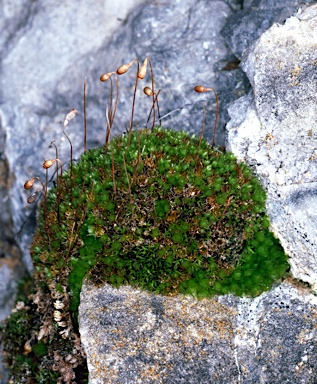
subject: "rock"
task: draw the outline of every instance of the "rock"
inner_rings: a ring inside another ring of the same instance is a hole
[[[259,176],[268,193],[267,209],[271,220],[272,228],[290,257],[292,272],[295,277],[309,283],[316,289],[317,285],[317,218],[316,214],[317,204],[316,188],[317,184],[317,135],[316,126],[317,107],[314,101],[317,89],[316,74],[317,66],[314,41],[317,37],[317,5],[313,5],[287,20],[284,25],[273,25],[246,53],[242,65],[248,76],[253,88],[252,94],[237,101],[229,110],[231,119],[227,126],[228,134],[228,147],[238,158],[250,164]]]
[[[32,2],[25,0],[20,0],[14,1],[10,0],[1,4],[0,28],[2,32],[0,39],[0,51],[3,52],[9,50],[22,35],[24,27],[32,18],[33,6]]]
[[[13,179],[9,172],[8,164],[1,150],[2,145],[0,142],[0,204],[1,208],[0,213],[0,286],[0,321],[7,317],[10,313],[15,301],[18,280],[25,276],[27,273],[22,254],[15,239],[12,229],[11,206],[10,198],[8,192],[13,182]]]
[[[275,23],[283,23],[287,18],[296,13],[299,8],[305,4],[309,4],[314,3],[314,0],[308,0],[304,1],[300,0],[286,0],[282,2],[278,0],[244,0],[242,9],[231,15],[222,31],[227,43],[237,58],[241,59],[243,52],[267,30]]]
[[[190,297],[165,297],[137,290],[130,287],[113,288],[107,285],[97,288],[87,282],[82,289],[79,317],[81,340],[87,354],[90,384],[109,383],[209,383],[213,382],[224,383],[312,383],[316,377],[317,357],[315,352],[317,332],[316,328],[317,298],[287,281],[254,299],[238,298],[230,295],[199,301]]]
[[[25,276],[25,272],[23,264],[10,260],[0,259],[0,321],[5,319],[11,312],[11,310],[15,304],[16,294],[18,282],[21,278]]]

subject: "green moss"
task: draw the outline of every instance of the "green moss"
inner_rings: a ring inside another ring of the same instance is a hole
[[[32,252],[38,273],[45,274],[47,279],[58,282],[66,286],[70,295],[70,309],[75,312],[78,306],[82,280],[88,273],[97,284],[106,281],[115,286],[128,284],[163,294],[171,295],[181,292],[201,297],[229,293],[254,296],[270,288],[273,281],[283,278],[288,270],[287,258],[278,242],[268,230],[269,222],[265,212],[265,193],[249,168],[244,164],[238,164],[232,153],[223,153],[210,147],[207,142],[189,136],[185,133],[159,128],[152,131],[137,131],[128,136],[116,138],[107,147],[87,151],[73,168],[72,183],[68,174],[64,174],[61,189],[61,221],[57,222],[57,209],[56,190],[52,190],[48,198],[49,225],[44,232],[42,223],[33,244]]]
[[[44,342],[43,341],[39,341],[39,342],[35,344],[32,346],[32,350],[36,356],[37,357],[42,357],[46,355],[47,353],[47,348]]]

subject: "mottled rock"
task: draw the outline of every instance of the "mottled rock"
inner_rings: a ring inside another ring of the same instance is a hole
[[[9,50],[21,36],[23,34],[23,30],[27,23],[31,22],[34,7],[33,2],[26,0],[9,0],[5,2],[1,2],[0,7],[0,27],[1,31],[0,42],[0,51],[3,52]]]
[[[12,262],[11,260],[0,259],[0,309],[0,321],[3,320],[10,314],[15,302],[18,281],[23,275],[24,270],[22,265],[16,262]]]
[[[13,178],[9,171],[9,167],[3,153],[3,145],[0,141],[0,227],[0,321],[9,315],[14,304],[15,300],[17,285],[18,280],[26,275],[26,269],[22,254],[15,239],[15,235],[12,230],[12,219],[11,215],[12,209],[9,191],[13,182]]]
[[[90,384],[113,383],[216,383],[313,383],[316,378],[317,356],[315,352],[317,331],[315,326],[317,315],[317,299],[305,290],[294,287],[290,282],[285,282],[255,299],[239,298],[231,296],[216,297],[212,299],[198,301],[194,298],[181,296],[167,297],[156,295],[128,287],[115,289],[107,285],[97,288],[87,282],[82,289],[79,320],[82,343],[87,354]]]
[[[287,0],[283,1],[277,0],[244,0],[242,9],[231,15],[222,31],[227,43],[237,58],[241,59],[243,52],[267,30],[275,23],[283,23],[286,19],[294,14],[301,7],[316,2],[313,0]]]
[[[228,124],[228,148],[233,151],[238,158],[250,164],[259,176],[268,193],[267,209],[270,216],[273,230],[278,235],[285,250],[291,257],[290,262],[294,276],[317,287],[317,192],[317,133],[316,129],[317,115],[316,95],[317,87],[315,42],[317,38],[317,5],[313,5],[286,21],[284,25],[275,25],[265,32],[245,56],[242,65],[250,80],[253,90],[252,94],[237,101],[230,109],[231,120]]]

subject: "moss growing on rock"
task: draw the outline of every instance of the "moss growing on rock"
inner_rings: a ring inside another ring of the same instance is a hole
[[[269,221],[265,212],[265,193],[247,165],[237,163],[234,155],[213,148],[201,138],[191,137],[187,133],[154,127],[156,118],[161,122],[158,98],[160,90],[156,91],[152,65],[148,56],[141,67],[137,59],[99,77],[102,82],[110,81],[110,101],[107,109],[106,146],[86,151],[86,81],[84,85],[84,153],[78,163],[72,162],[72,144],[64,129],[79,111],[72,109],[64,119],[63,132],[70,145],[70,169],[63,173],[56,145],[56,159],[45,160],[43,167],[47,171],[45,184],[36,175],[26,182],[23,187],[29,191],[37,181],[43,186],[26,200],[32,204],[41,193],[44,197],[39,216],[38,228],[34,236],[31,252],[34,264],[34,291],[8,320],[2,333],[12,380],[16,382],[55,383],[86,383],[88,375],[85,354],[81,347],[77,321],[77,314],[83,278],[88,277],[97,284],[107,282],[116,287],[127,284],[164,295],[189,294],[200,298],[229,293],[242,296],[255,296],[270,288],[274,282],[285,276],[289,267],[283,249],[269,230]],[[117,108],[119,91],[118,76],[125,74],[135,62],[137,69],[129,130],[129,134],[111,140],[111,130]],[[138,82],[145,77],[149,64],[152,88],[145,87],[144,92],[153,99],[148,121],[153,115],[152,130],[132,131],[135,101]],[[218,115],[218,96],[213,88],[195,86],[195,92],[213,92],[216,98],[216,115],[212,143],[214,145]],[[47,192],[48,172],[56,164],[56,186]]]
[[[194,295],[198,298],[227,293],[254,296],[270,288],[274,281],[284,276],[288,268],[287,258],[278,242],[269,231],[269,221],[265,212],[265,193],[247,165],[237,163],[234,155],[211,148],[204,140],[189,136],[185,133],[159,128],[152,130],[141,130],[112,140],[107,146],[87,151],[72,168],[72,173],[65,174],[58,189],[52,189],[48,195],[47,218],[47,228],[41,223],[35,237],[31,251],[35,265],[36,274],[55,288],[59,286],[67,293],[67,303],[73,312],[77,310],[82,280],[88,273],[96,283],[107,282],[115,286],[128,284],[166,295],[181,293]],[[57,215],[60,211],[60,222]]]
[[[10,317],[4,329],[5,340],[16,340],[6,348],[12,377],[19,382],[21,374],[37,383],[66,382],[87,383],[87,369],[77,327],[77,312],[83,279],[88,276],[97,284],[107,282],[116,287],[125,283],[164,295],[189,294],[199,298],[228,293],[243,296],[255,296],[270,288],[275,281],[285,276],[289,267],[286,256],[278,241],[269,230],[269,221],[265,212],[265,193],[249,168],[244,164],[238,164],[233,155],[213,148],[205,141],[182,132],[159,128],[135,131],[127,135],[116,138],[103,147],[87,151],[76,164],[59,178],[57,185],[46,195],[31,250],[34,265],[35,290],[22,308]]]

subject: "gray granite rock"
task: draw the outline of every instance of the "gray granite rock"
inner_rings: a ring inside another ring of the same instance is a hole
[[[0,3],[0,28],[1,32],[0,41],[0,51],[2,52],[6,51],[12,47],[18,39],[22,36],[24,28],[32,19],[32,15],[34,11],[34,3],[27,0],[9,0]]]
[[[246,49],[255,41],[260,37],[262,33],[269,29],[274,23],[283,23],[287,18],[296,13],[298,9],[304,5],[315,3],[315,0],[286,0],[282,1],[278,0],[244,0],[242,9],[231,15],[222,31],[227,43],[237,58],[241,59],[244,51]]]
[[[229,110],[231,119],[227,126],[228,134],[228,147],[238,158],[250,164],[259,176],[268,193],[267,208],[274,232],[278,235],[284,248],[291,258],[290,262],[294,276],[317,287],[317,191],[317,133],[316,129],[317,115],[316,95],[317,87],[315,42],[317,38],[317,5],[313,5],[287,20],[284,25],[275,24],[246,52],[242,65],[250,80],[253,90],[252,94],[237,101]]]
[[[97,288],[87,282],[82,289],[79,318],[81,337],[87,356],[90,384],[113,383],[119,384],[150,383],[191,383],[195,384],[220,383],[315,383],[317,378],[316,329],[317,299],[307,291],[294,286],[291,282],[285,282],[255,299],[239,298],[228,295],[211,299],[198,301],[194,298],[181,296],[167,297],[152,294],[127,287],[115,289],[107,285]]]
[[[23,267],[19,261],[15,262],[11,260],[0,259],[0,317],[0,321],[5,319],[10,313],[15,303],[18,281],[25,275],[25,271]]]
[[[21,251],[20,250],[12,229],[11,204],[10,196],[8,192],[13,182],[13,177],[10,173],[8,163],[4,156],[3,142],[1,142],[1,133],[0,136],[0,217],[0,321],[9,315],[15,302],[16,291],[18,280],[25,276],[27,272]]]

